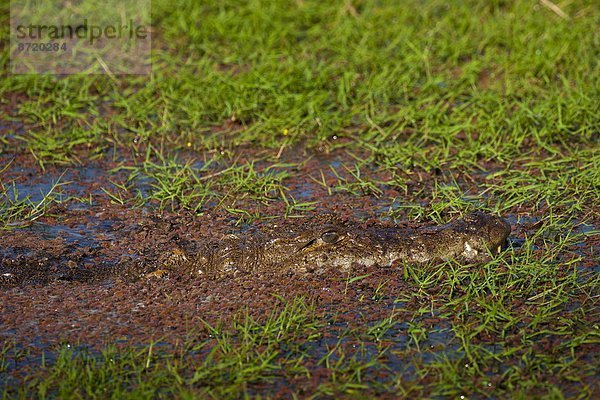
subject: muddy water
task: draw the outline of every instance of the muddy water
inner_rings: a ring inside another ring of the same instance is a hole
[[[410,378],[415,368],[405,360],[417,357],[424,363],[434,362],[439,355],[459,359],[463,357],[447,317],[442,318],[432,304],[423,304],[405,294],[415,292],[415,287],[383,270],[366,268],[352,272],[352,276],[367,275],[364,279],[348,284],[349,275],[334,270],[322,275],[295,275],[275,276],[261,273],[241,278],[215,280],[174,276],[146,279],[144,274],[156,269],[161,255],[176,248],[192,248],[195,242],[229,233],[243,233],[271,222],[266,220],[241,219],[216,201],[208,202],[200,212],[158,210],[156,204],[132,207],[134,193],[148,194],[151,181],[143,176],[133,181],[130,196],[122,192],[126,205],[116,204],[101,188],[117,193],[118,189],[112,182],[126,182],[128,174],[110,171],[119,165],[112,162],[98,162],[70,168],[48,166],[44,173],[17,158],[1,176],[3,184],[13,184],[20,199],[28,198],[36,205],[59,182],[51,194],[57,198],[43,215],[28,224],[18,220],[0,232],[0,276],[5,284],[0,290],[0,341],[13,341],[32,352],[23,362],[34,364],[41,362],[40,353],[45,352],[47,361],[52,362],[52,347],[60,342],[92,351],[104,342],[143,343],[162,338],[166,346],[185,340],[191,327],[200,329],[205,321],[227,320],[244,308],[258,319],[273,312],[275,294],[289,302],[299,295],[317,304],[316,318],[325,324],[325,334],[318,340],[306,344],[306,351],[315,359],[321,358],[337,343],[366,362],[376,356],[383,345],[390,348],[385,354],[390,371]],[[343,173],[342,163],[352,164],[352,159],[342,154],[332,158],[312,159],[285,181],[288,194],[299,202],[313,202],[312,209],[291,213],[303,217],[331,212],[348,221],[392,224],[393,217],[405,221],[414,216],[405,205],[428,204],[427,187],[437,178],[422,172],[408,186],[409,193],[425,193],[413,198],[406,198],[404,192],[383,185],[378,195],[332,189],[338,181],[330,166]],[[543,214],[527,215],[515,212],[506,216],[514,227],[510,239],[515,252],[522,251],[525,236],[536,232]],[[286,204],[279,198],[265,204],[239,195],[226,206],[265,216],[286,215]],[[577,267],[590,271],[597,267],[598,236],[588,235],[570,249],[583,260]],[[596,221],[589,225],[574,223],[576,233],[594,233]],[[303,218],[279,219],[278,223],[300,226]],[[362,337],[347,336],[349,328],[362,328]],[[375,328],[391,314],[394,318],[382,331]],[[427,331],[417,345],[414,339],[414,329]],[[374,169],[368,172],[382,182],[389,178]],[[321,169],[329,189],[309,178],[321,179]],[[416,318],[414,312],[425,307],[432,310]],[[403,222],[402,226],[419,226],[415,223]],[[133,272],[129,275],[120,273],[128,268]],[[9,365],[8,369],[18,369],[19,365]],[[386,288],[378,295],[382,283]]]

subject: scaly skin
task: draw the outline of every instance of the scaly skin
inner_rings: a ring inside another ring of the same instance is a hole
[[[171,273],[180,274],[189,271],[194,275],[223,276],[260,271],[276,273],[287,270],[317,272],[332,268],[347,270],[356,265],[387,267],[403,263],[420,264],[453,259],[465,263],[477,263],[489,260],[505,241],[510,232],[510,225],[501,218],[476,212],[443,226],[414,229],[373,226],[365,228],[347,223],[328,224],[321,221],[307,223],[298,231],[292,231],[280,226],[273,226],[268,233],[260,232],[244,236],[231,235],[219,240],[207,240],[196,244],[197,249],[192,253],[186,253],[179,249],[163,253],[153,262],[143,261],[99,267],[91,270],[79,268],[63,268],[54,273],[51,267],[55,260],[13,260],[8,258],[0,264],[0,286],[13,286],[25,283],[46,283],[55,279],[82,281],[106,279],[112,276],[137,277],[160,278]],[[148,267],[152,268],[153,272],[148,273]]]
[[[299,234],[274,227],[270,235],[252,235],[247,237],[229,236],[221,240],[204,243],[194,257],[187,256],[182,264],[195,275],[233,275],[260,270],[275,270],[318,271],[330,266],[346,270],[355,265],[374,265],[386,267],[404,262],[418,264],[452,259],[466,264],[484,262],[491,259],[491,255],[497,253],[510,233],[511,227],[504,219],[480,212],[474,212],[461,219],[442,226],[417,229],[373,227],[364,229],[346,224],[309,224]]]

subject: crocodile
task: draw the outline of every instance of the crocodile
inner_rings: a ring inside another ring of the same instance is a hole
[[[275,225],[266,233],[261,231],[251,235],[228,235],[220,239],[201,242],[193,254],[177,250],[164,255],[158,270],[149,275],[158,277],[168,270],[183,268],[193,275],[235,275],[260,271],[293,270],[303,272],[317,272],[330,267],[349,271],[354,265],[388,267],[404,263],[421,264],[453,260],[467,264],[487,262],[500,251],[511,231],[511,225],[502,218],[481,212],[474,212],[445,225],[417,228],[369,226],[337,222],[309,222],[298,231]]]
[[[47,283],[54,280],[97,281],[119,276],[125,279],[158,278],[165,276],[210,276],[215,277],[234,276],[258,271],[271,272],[290,271],[323,273],[328,267],[346,271],[358,265],[366,266],[391,267],[405,263],[422,264],[452,260],[467,264],[489,261],[501,248],[511,231],[510,225],[502,218],[481,212],[474,212],[447,224],[433,227],[408,228],[400,226],[388,227],[378,224],[369,225],[338,221],[321,217],[313,221],[307,221],[295,230],[286,225],[273,225],[267,230],[260,230],[242,235],[227,235],[219,239],[207,239],[187,244],[185,252],[179,247],[156,254],[159,248],[150,248],[148,254],[140,254],[130,261],[109,263],[105,259],[93,268],[81,267],[76,261],[41,257],[36,253],[27,258],[0,257],[0,286],[14,286],[26,283]]]

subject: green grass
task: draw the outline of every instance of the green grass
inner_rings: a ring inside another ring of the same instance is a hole
[[[106,127],[115,134],[123,127],[145,139],[170,139],[181,146],[189,142],[195,148],[215,148],[223,139],[236,144],[251,143],[278,149],[287,139],[284,130],[296,141],[308,136],[313,144],[334,135],[350,134],[408,152],[428,146],[428,151],[417,151],[418,163],[431,167],[444,162],[449,151],[460,151],[459,163],[469,163],[478,157],[519,155],[526,139],[543,148],[589,140],[597,128],[598,65],[593,56],[599,40],[593,32],[598,17],[590,2],[572,2],[568,10],[583,15],[571,21],[563,21],[547,10],[527,1],[507,2],[495,6],[469,2],[410,2],[400,9],[393,3],[362,2],[359,18],[347,14],[343,2],[302,2],[250,3],[226,2],[220,6],[198,5],[182,1],[176,4],[156,1],[153,8],[159,29],[158,40],[164,50],[156,50],[155,72],[151,81],[143,78],[115,82],[105,77],[70,77],[63,79],[37,76],[2,80],[1,93],[24,92],[31,98],[19,103],[20,118],[57,132],[54,139],[83,140],[106,145],[107,135],[96,135]],[[241,124],[225,130],[229,135],[211,133],[211,127],[221,127],[233,117]],[[32,150],[42,158],[47,144],[32,141]],[[407,146],[395,147],[393,142],[401,135],[409,138]],[[490,83],[481,82],[488,74]],[[108,116],[104,109],[115,111]]]
[[[304,342],[312,342],[320,337],[318,330],[321,326],[313,320],[314,309],[300,298],[293,302],[272,313],[266,320],[259,323],[246,314],[238,316],[227,328],[205,324],[203,333],[196,336],[190,334],[190,340],[168,353],[161,349],[159,341],[137,350],[132,348],[120,349],[110,344],[99,353],[65,344],[58,349],[56,360],[50,365],[43,365],[20,387],[5,387],[3,396],[79,398],[83,397],[146,398],[178,396],[189,397],[194,394],[220,398],[240,396],[250,385],[271,382],[278,378],[292,379],[297,376],[306,376],[308,372],[301,362],[306,355]],[[14,348],[7,344],[0,355],[0,373],[9,361],[14,362]]]
[[[590,146],[597,141],[600,86],[597,25],[599,17],[591,1],[576,1],[564,6],[568,21],[538,3],[526,1],[472,2],[405,2],[401,8],[393,2],[320,2],[290,1],[273,2],[222,2],[219,6],[181,1],[175,4],[155,1],[152,8],[157,26],[154,72],[151,77],[115,79],[104,76],[70,76],[59,79],[49,76],[8,76],[0,82],[0,96],[21,95],[11,119],[27,124],[27,131],[16,134],[21,147],[32,153],[41,166],[75,164],[106,156],[109,149],[122,146],[142,157],[152,142],[162,152],[164,148],[224,153],[244,144],[271,150],[270,157],[295,146],[331,149],[367,147],[371,155],[364,161],[385,170],[395,178],[385,183],[406,193],[407,175],[416,170],[470,173],[487,169],[483,163],[494,162],[495,175],[503,183],[489,187],[498,212],[521,204],[583,196],[582,204],[593,198],[599,181],[597,153]],[[198,212],[207,200],[208,188],[197,193],[182,186],[197,185],[198,171],[185,167],[170,183],[156,182],[149,197],[161,206],[172,203]],[[232,187],[219,196],[249,191],[262,202],[274,191],[285,191],[284,177],[247,188],[245,181],[253,178],[253,171],[237,171],[238,164],[230,160]],[[361,173],[362,161],[332,173],[348,172],[351,176],[338,178],[338,189],[353,193],[379,196],[382,184]],[[158,173],[157,167],[130,156],[145,173]],[[342,143],[333,136],[351,139]]]
[[[154,344],[139,348],[106,347],[100,355],[60,348],[57,361],[29,373],[19,388],[4,387],[3,397],[109,397],[118,398],[183,397],[251,397],[272,383],[290,384],[318,379],[309,394],[328,396],[392,393],[404,397],[593,397],[597,360],[588,349],[600,343],[597,309],[598,274],[586,273],[577,244],[592,245],[598,226],[583,234],[574,227],[592,222],[599,208],[600,162],[598,151],[600,100],[600,13],[593,0],[557,1],[568,20],[537,1],[320,1],[304,0],[199,2],[154,0],[152,12],[156,27],[153,73],[148,77],[71,76],[9,76],[7,50],[1,51],[0,105],[11,111],[0,122],[0,187],[0,226],[21,227],[51,212],[55,203],[82,200],[60,196],[60,181],[38,203],[17,194],[14,178],[4,178],[13,154],[29,155],[43,169],[77,167],[98,159],[117,163],[100,195],[116,204],[200,213],[223,209],[242,223],[320,211],[321,201],[296,198],[290,183],[312,157],[326,159],[302,179],[323,191],[326,202],[335,202],[337,194],[374,197],[392,220],[423,219],[441,223],[478,208],[506,215],[535,217],[538,221],[519,249],[511,248],[494,261],[475,269],[449,263],[441,267],[404,266],[401,277],[411,289],[400,298],[387,299],[385,282],[360,300],[408,305],[369,326],[347,324],[324,354],[311,354],[300,344],[332,329],[316,310],[299,301],[260,322],[244,317],[226,327],[205,327],[212,337],[201,336],[173,352],[160,352]],[[7,346],[0,353],[0,375],[14,359],[14,348]],[[431,338],[448,329],[446,350],[437,347]],[[346,292],[368,278],[348,276]],[[435,313],[440,326],[429,327],[422,319]],[[272,204],[281,205],[282,215],[274,216],[265,211]],[[334,165],[327,154],[342,154],[345,161]],[[407,342],[394,342],[390,332],[400,332]],[[241,158],[245,151],[253,151],[251,161]]]
[[[53,205],[59,204],[71,200],[86,201],[83,199],[75,199],[65,195],[61,191],[61,186],[67,185],[71,182],[61,182],[62,174],[58,179],[47,186],[47,188],[39,193],[41,197],[39,200],[32,200],[31,194],[24,196],[20,193],[14,181],[6,184],[0,179],[0,229],[10,229],[28,226],[41,217],[48,214]],[[10,167],[9,162],[4,169]]]

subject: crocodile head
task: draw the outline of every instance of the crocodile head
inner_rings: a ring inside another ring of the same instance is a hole
[[[482,262],[490,259],[505,241],[510,231],[510,225],[503,219],[476,211],[454,222],[441,226],[417,229],[394,227],[352,225],[345,223],[308,223],[299,231],[289,230],[273,225],[267,235],[258,234],[242,236],[230,235],[217,241],[210,241],[198,252],[194,262],[190,265],[196,273],[226,275],[262,270],[269,271],[279,270],[318,271],[331,267],[347,270],[355,265],[388,267],[397,263],[406,262],[420,264],[435,261],[455,260],[466,263]]]
[[[490,260],[493,254],[498,253],[501,247],[506,241],[511,229],[509,224],[501,218],[480,212],[475,212],[449,224],[436,227],[418,229],[374,227],[363,228],[359,226],[349,226],[345,224],[331,224],[317,225],[294,237],[274,242],[272,247],[266,251],[280,254],[279,264],[299,270],[313,271],[326,267],[350,268],[354,264],[367,266],[374,265],[385,267],[397,263],[407,262],[420,264],[435,261],[455,260],[466,263],[484,262]]]

